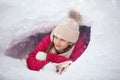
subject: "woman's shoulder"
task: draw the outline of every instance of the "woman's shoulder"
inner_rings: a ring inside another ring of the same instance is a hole
[[[39,42],[41,43],[42,42],[48,44],[52,41],[50,39],[50,35],[51,34],[47,35]]]
[[[50,40],[50,34],[48,35],[47,35],[42,39],[45,40]]]

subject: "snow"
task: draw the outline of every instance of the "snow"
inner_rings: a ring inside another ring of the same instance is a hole
[[[120,38],[119,34],[120,30],[119,26],[120,24],[120,4],[119,6],[120,2],[119,0],[33,0],[0,0],[0,80],[53,80],[119,80],[120,78],[120,63],[119,65],[120,57],[119,49],[120,45],[119,44]],[[45,69],[38,72],[29,70],[26,66],[26,61],[24,60],[15,59],[10,57],[4,56],[4,52],[5,50],[8,46],[11,40],[18,36],[26,33],[31,31],[36,28],[37,28],[42,25],[51,25],[59,23],[66,15],[68,10],[72,8],[76,8],[75,9],[79,10],[83,17],[83,23],[91,26],[91,39],[90,43],[88,47],[82,56],[68,68],[66,72],[61,75],[56,73],[54,70],[54,68],[50,63]]]

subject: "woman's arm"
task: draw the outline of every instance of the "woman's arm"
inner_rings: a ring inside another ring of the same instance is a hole
[[[39,42],[39,43],[32,52],[28,55],[27,60],[27,65],[29,69],[33,70],[37,70],[37,71],[41,69],[44,65],[48,63],[50,61],[37,60],[36,58],[36,54],[40,51],[45,52],[47,49],[50,43],[50,36],[49,35],[47,36],[46,37],[42,39],[43,40]]]

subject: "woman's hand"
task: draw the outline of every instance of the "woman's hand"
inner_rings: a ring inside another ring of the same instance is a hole
[[[64,61],[66,62],[58,63],[56,67],[57,68],[56,73],[57,71],[60,75],[61,74],[66,71],[67,68],[71,65],[72,61]]]

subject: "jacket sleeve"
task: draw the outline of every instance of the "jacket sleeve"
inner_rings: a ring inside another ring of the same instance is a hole
[[[70,57],[70,60],[74,61],[80,57],[87,47],[87,45],[83,39],[81,38],[80,37],[76,44],[74,49]]]
[[[66,61],[70,60],[69,59],[63,56],[56,54],[51,53],[47,54],[47,55],[46,59],[49,61],[56,63],[60,63]]]
[[[39,43],[32,52],[28,55],[27,60],[27,65],[29,69],[33,70],[37,70],[37,71],[41,69],[44,65],[48,63],[48,61],[45,61],[37,60],[35,57],[38,52],[41,51],[45,52],[47,49],[50,43],[50,36],[49,35],[47,36],[40,41]]]

